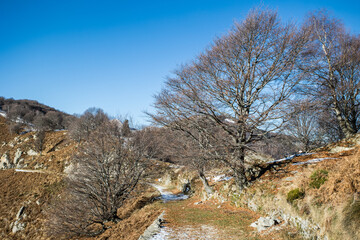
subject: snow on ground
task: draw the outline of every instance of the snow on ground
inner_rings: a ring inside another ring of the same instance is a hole
[[[267,162],[268,163],[270,164],[273,163],[285,161],[289,161],[296,157],[301,156],[311,155],[315,153],[298,153],[300,154],[296,154],[289,156],[288,157],[276,160]]]
[[[213,180],[214,182],[227,181],[233,178],[234,177],[228,177],[224,175],[226,174],[221,174],[223,175],[220,175],[213,177]]]
[[[6,112],[0,110],[0,116],[5,117],[6,117]]]
[[[213,227],[208,225],[202,225],[200,226],[194,227],[192,226],[180,227],[173,229],[167,228],[166,226],[161,228],[159,233],[153,236],[150,240],[160,240],[175,239],[204,240],[208,240],[212,239],[213,240],[220,239],[220,237],[219,233],[216,228]]]
[[[339,159],[337,158],[315,158],[317,159],[312,159],[305,162],[300,162],[294,163],[291,165],[297,165],[310,164],[319,162],[330,159]]]
[[[170,192],[165,190],[166,188],[162,186],[155,184],[149,184],[152,186],[157,189],[160,193],[161,194],[160,198],[162,199],[164,203],[170,201],[183,200],[189,198],[189,196],[184,194],[174,194]]]
[[[16,172],[21,172],[36,173],[42,173],[42,171],[38,170],[34,170],[20,169],[15,169]]]

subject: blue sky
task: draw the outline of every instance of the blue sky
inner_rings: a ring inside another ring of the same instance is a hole
[[[0,96],[35,100],[68,113],[81,113],[89,107],[99,107],[111,115],[132,115],[135,121],[140,124],[146,123],[144,111],[152,111],[153,95],[160,91],[166,76],[180,65],[191,60],[211,43],[213,39],[226,33],[231,27],[234,21],[243,19],[251,8],[257,6],[261,1],[194,0],[174,1],[142,1],[46,0],[42,1],[32,0],[0,0]],[[322,1],[318,0],[308,1],[269,1],[263,0],[262,4],[278,10],[280,17],[286,21],[291,20],[301,21],[307,12],[325,7],[335,16],[341,19],[353,33],[360,33],[360,1]]]

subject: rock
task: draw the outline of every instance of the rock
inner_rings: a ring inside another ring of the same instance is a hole
[[[148,240],[153,239],[153,236],[157,234],[160,230],[161,226],[164,222],[164,216],[165,212],[162,212],[158,217],[145,231],[138,239],[139,240]]]
[[[253,211],[257,211],[258,210],[258,206],[252,201],[249,201],[247,205],[249,209],[251,209]]]
[[[12,225],[12,233],[14,233],[15,235],[16,232],[24,230],[25,226],[26,228],[26,223],[21,223],[20,220],[16,220]]]
[[[16,152],[14,157],[13,164],[16,166],[17,165],[22,154],[22,152],[20,148],[18,148]]]
[[[182,188],[182,192],[185,194],[189,194],[191,190],[191,184],[188,179],[188,182],[183,184]]]
[[[10,225],[12,228],[12,233],[14,233],[15,234],[16,232],[24,230],[25,226],[26,228],[26,223],[23,223],[19,221],[27,216],[26,215],[24,212],[25,208],[25,206],[21,206],[21,207],[18,212],[16,216],[16,221]]]
[[[27,155],[32,156],[38,155],[38,153],[31,149],[27,151]]]
[[[288,177],[283,180],[285,181],[293,181],[294,179],[294,177]]]
[[[195,202],[194,205],[198,205],[204,203],[201,201],[197,202]]]
[[[257,228],[257,231],[260,232],[266,230],[271,227],[280,223],[280,222],[277,218],[273,217],[260,217],[258,220],[250,225],[252,227]]]
[[[352,150],[355,148],[353,147],[348,148],[350,147],[344,147],[338,146],[330,150],[330,153],[336,153],[346,151]]]
[[[42,169],[44,164],[42,163],[36,163],[36,166],[35,164],[34,169]]]
[[[0,169],[7,169],[12,167],[12,163],[11,165],[8,153],[4,153],[0,159]]]
[[[22,206],[19,210],[16,216],[17,221],[20,217],[22,217],[23,213],[24,215],[25,206]]]

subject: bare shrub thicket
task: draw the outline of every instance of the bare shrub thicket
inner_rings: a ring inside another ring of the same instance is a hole
[[[282,107],[293,91],[299,79],[300,71],[295,71],[300,55],[307,40],[307,31],[290,24],[286,25],[280,23],[276,13],[270,10],[261,11],[257,9],[251,11],[244,21],[236,24],[229,34],[216,40],[212,47],[199,56],[191,63],[178,69],[172,77],[168,78],[164,90],[156,96],[155,106],[157,113],[150,115],[155,122],[187,133],[194,130],[198,134],[194,139],[200,147],[203,142],[210,143],[205,150],[212,155],[212,159],[219,159],[229,166],[233,171],[237,185],[241,189],[246,185],[247,181],[244,161],[246,152],[250,143],[260,140],[265,133],[278,130],[282,123]],[[214,125],[219,132],[217,136],[221,136],[221,141],[217,141],[212,132],[207,129],[209,125],[202,123],[203,119]]]
[[[73,168],[66,179],[66,190],[57,201],[55,201],[49,213],[49,234],[59,237],[67,237],[87,235],[96,235],[106,230],[106,222],[111,221],[116,222],[120,220],[117,214],[117,209],[121,207],[124,201],[129,195],[138,183],[145,168],[144,153],[146,144],[140,135],[133,138],[124,138],[117,124],[109,121],[105,121],[94,130],[90,132],[88,138],[80,146],[73,163]]]

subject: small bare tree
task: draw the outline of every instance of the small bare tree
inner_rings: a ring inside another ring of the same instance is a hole
[[[105,223],[108,221],[116,222],[121,219],[117,216],[117,210],[129,196],[137,184],[145,168],[144,161],[144,149],[139,138],[134,141],[128,139],[125,141],[117,124],[107,121],[101,125],[89,135],[88,139],[81,145],[79,151],[74,160],[74,168],[66,179],[67,190],[60,200],[59,204],[54,205],[49,215],[50,233],[59,236],[67,236],[96,235],[102,232],[106,229]]]
[[[40,155],[42,155],[42,151],[44,150],[45,140],[45,135],[46,137],[45,131],[41,130],[37,131],[35,135],[35,139],[34,146],[37,151],[39,151]]]
[[[129,124],[129,120],[126,119],[122,124],[122,128],[121,130],[123,135],[126,137],[130,136],[131,132]]]
[[[240,190],[247,184],[245,160],[245,155],[249,148],[250,143],[257,141],[266,133],[279,129],[283,122],[281,108],[292,93],[299,79],[299,71],[295,71],[299,60],[299,56],[307,40],[307,33],[304,28],[299,30],[294,24],[283,25],[279,20],[276,13],[270,10],[263,10],[255,9],[250,12],[244,21],[236,23],[234,28],[225,36],[216,40],[212,47],[200,56],[192,63],[177,70],[174,77],[168,78],[165,89],[156,96],[155,107],[158,113],[150,115],[155,122],[189,133],[195,128],[197,134],[188,134],[215,159],[221,160],[233,170],[236,182]],[[202,124],[204,119],[216,129],[217,135],[208,129],[209,124]],[[204,147],[203,142],[209,144]]]
[[[319,137],[319,133],[318,116],[319,114],[311,103],[306,100],[296,100],[298,101],[291,102],[288,111],[290,111],[289,118],[286,124],[285,128],[285,132],[289,135],[295,137],[296,141],[300,142],[301,146],[300,149],[306,152],[310,150],[311,148],[316,146],[317,141]]]

